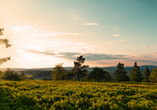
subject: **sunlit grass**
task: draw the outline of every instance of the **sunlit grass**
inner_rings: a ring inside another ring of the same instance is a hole
[[[148,85],[147,83],[137,84],[126,83],[120,82],[121,83],[99,82],[89,82],[67,81],[55,81],[31,80],[17,81],[13,81],[1,80],[0,85],[1,98],[0,105],[1,103],[0,109],[12,109],[14,110],[19,108],[23,109],[27,108],[37,110],[35,109],[41,110],[46,109],[44,110],[59,109],[65,109],[69,110],[82,109],[82,110],[87,109],[95,110],[100,109],[104,110],[105,109],[109,110],[111,109],[124,110],[128,109],[129,110],[135,109],[141,110],[145,109],[146,110],[153,110],[157,108],[157,84]]]

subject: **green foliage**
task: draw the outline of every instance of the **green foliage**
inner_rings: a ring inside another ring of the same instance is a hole
[[[153,83],[157,83],[157,68],[156,68],[152,70],[150,76],[149,77],[149,81]]]
[[[0,71],[0,77],[4,77],[4,72]]]
[[[74,61],[74,66],[73,70],[72,70],[77,77],[78,81],[80,81],[80,77],[81,78],[85,77],[87,72],[88,72],[87,67],[88,69],[88,65],[83,65],[84,62],[85,64],[85,59],[82,54],[81,56],[77,57],[76,61]]]
[[[135,62],[134,66],[130,74],[130,81],[140,82],[142,79],[142,77],[140,76],[142,76],[139,66],[137,66],[137,62]]]
[[[9,44],[9,40],[7,39],[0,39],[0,44],[5,45],[6,49],[7,48],[11,46],[11,44]],[[8,57],[4,58],[0,58],[0,65],[4,63],[5,62],[6,62],[11,59],[11,57]],[[2,31],[5,30],[0,28],[0,36],[4,34],[3,33]]]
[[[52,71],[35,71],[30,73],[34,74],[33,75],[33,77],[41,77],[48,76],[52,76]]]
[[[115,77],[114,76],[114,81],[128,81],[129,79],[127,75],[127,73],[125,69],[124,68],[124,64],[123,64],[119,62],[117,66],[117,68],[114,73]]]
[[[66,79],[66,75],[67,71],[64,69],[62,65],[64,64],[62,63],[57,65],[53,68],[52,75],[52,79],[55,80],[65,80]]]
[[[68,71],[67,70],[66,75],[67,79],[71,79],[69,80],[74,79],[75,73],[74,75],[74,70],[73,69]]]
[[[101,68],[99,68],[95,67],[94,69],[93,67],[93,72],[92,70],[88,77],[97,81],[110,81],[111,80],[111,76],[110,76],[109,72],[106,71]]]
[[[4,72],[4,76],[3,79],[16,80],[20,79],[19,78],[19,75],[15,72],[12,70],[8,69]]]
[[[24,71],[22,71],[19,76],[21,77],[25,77],[25,75]]]
[[[147,66],[146,68],[143,75],[143,82],[149,82],[149,78],[148,80],[150,73],[149,68]]]
[[[35,80],[15,81],[6,81],[2,80],[0,83],[0,110],[56,110],[110,110],[153,110],[157,109],[157,84],[147,85],[147,83],[139,84],[114,83],[103,83],[89,82],[67,81],[43,81]]]

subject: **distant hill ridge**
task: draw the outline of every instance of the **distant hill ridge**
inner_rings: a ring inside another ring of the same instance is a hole
[[[50,67],[46,68],[28,68],[30,69],[26,68],[9,68],[12,70],[17,72],[22,71],[26,72],[26,73],[30,71],[52,71],[53,69],[53,67]],[[114,71],[116,70],[116,66],[112,66],[114,67],[99,67],[102,68],[110,73],[113,78],[114,76]],[[153,65],[144,65],[140,66],[140,69],[143,75],[143,73],[146,67],[148,67],[151,72],[154,68],[157,68],[157,66]],[[134,66],[129,66],[131,67],[124,67],[128,73],[128,75],[129,75],[133,67]],[[90,67],[88,68],[89,74],[93,69],[94,67]],[[74,67],[64,67],[65,69],[70,70]],[[0,71],[4,71],[7,69],[5,68],[0,68]]]
[[[46,67],[44,68],[10,68],[11,70],[18,71],[32,70],[41,70],[48,71],[53,69],[53,67]],[[157,66],[153,65],[143,65],[139,67],[142,68],[146,68],[144,67],[153,68],[157,68]],[[107,69],[111,69],[112,67],[112,69],[117,67],[116,66],[113,66],[109,67],[98,67],[100,68]],[[63,67],[68,70],[69,70],[73,68],[74,67]],[[6,70],[8,68],[0,68],[0,71]],[[133,68],[133,66],[128,66],[130,67],[124,67],[127,68]],[[89,67],[90,69],[95,67]]]

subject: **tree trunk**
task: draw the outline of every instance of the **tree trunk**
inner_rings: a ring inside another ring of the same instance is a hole
[[[78,81],[80,81],[80,77],[77,71],[77,75]]]

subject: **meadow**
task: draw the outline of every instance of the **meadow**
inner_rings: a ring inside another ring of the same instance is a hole
[[[14,81],[0,80],[0,110],[153,110],[157,109],[157,84],[147,83],[129,83],[131,82],[126,83],[122,82],[115,83],[111,82],[89,82],[67,81],[50,81],[34,80]]]

